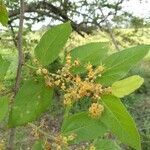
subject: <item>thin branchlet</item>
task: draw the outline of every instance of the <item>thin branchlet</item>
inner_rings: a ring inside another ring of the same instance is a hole
[[[17,72],[15,84],[14,89],[14,98],[17,94],[20,86],[21,79],[21,75],[24,58],[23,60],[23,40],[22,36],[23,28],[24,12],[24,0],[20,0],[20,20],[19,24],[18,39],[17,47],[18,49],[18,63]],[[14,142],[15,132],[15,128],[12,128],[10,131],[10,133],[8,143],[7,149],[9,150],[13,150]]]

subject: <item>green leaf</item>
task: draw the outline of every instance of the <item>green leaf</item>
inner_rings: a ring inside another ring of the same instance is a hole
[[[81,113],[79,113],[69,117],[64,121],[62,127],[61,132],[65,135],[69,135],[73,133],[77,135],[76,139],[75,140],[76,142],[85,141],[92,139],[94,139],[101,136],[106,132],[106,128],[104,124],[98,120],[93,119],[87,114],[89,113],[83,112]]]
[[[59,54],[65,45],[68,39],[70,34],[71,34],[71,26],[69,22],[59,25],[56,26],[48,30],[42,37],[40,41],[36,47],[35,50],[35,54],[37,58],[43,65],[47,65],[51,63],[56,59],[58,58]]]
[[[101,120],[116,137],[125,144],[126,144],[138,150],[142,150],[141,149],[140,137],[138,131],[134,122],[132,118],[124,106],[118,98],[114,96],[110,95],[106,95],[102,97],[102,101],[104,105],[105,109],[105,110],[102,117],[101,116]]]
[[[8,13],[6,8],[3,2],[1,1],[3,0],[0,0],[0,23],[4,26],[6,26],[8,22]]]
[[[94,145],[96,148],[96,150],[121,150],[121,148],[119,147],[120,146],[116,144],[115,141],[110,140],[106,139],[99,139]]]
[[[32,150],[44,150],[44,145],[43,141],[39,140],[35,142],[32,148]]]
[[[53,90],[45,86],[45,82],[42,80],[37,81],[31,80],[27,81],[26,80],[23,86],[22,86],[15,99],[14,104],[9,116],[9,126],[12,127],[13,127],[26,124],[27,123],[36,120],[42,113],[46,111],[51,104],[52,100]]]
[[[7,62],[9,61],[3,59],[1,55],[0,56],[0,80],[1,82],[4,78],[9,67],[10,63],[11,62]]]
[[[127,95],[128,95],[133,92],[137,89],[143,84],[144,80],[144,79],[137,75],[135,75],[130,77],[129,77],[125,79],[115,82],[112,84],[112,91],[113,95],[114,95],[121,98],[122,97],[123,97]]]
[[[104,73],[103,72],[102,77],[98,77],[96,81],[104,85],[110,85],[114,82],[120,79],[126,75],[130,69],[134,67],[142,58],[146,56],[146,55],[150,49],[150,45],[140,45],[138,46],[137,46],[130,48],[124,50],[113,54],[111,55],[103,61],[104,66],[105,64],[106,69]]]
[[[9,108],[9,102],[7,97],[1,97],[0,100],[0,122],[3,120],[8,112]]]
[[[73,61],[77,59],[82,63],[89,63],[89,62],[93,65],[97,65],[101,64],[103,59],[107,56],[108,48],[108,43],[104,42],[96,42],[94,43],[95,42],[84,45],[78,47],[73,49],[71,52],[71,57]]]
[[[90,62],[93,65],[97,65],[101,64],[103,59],[107,56],[108,48],[108,43],[104,42],[94,42],[96,43],[91,43],[75,48],[71,51],[71,55],[72,61],[77,60],[79,60],[80,61],[82,65],[87,64]],[[74,73],[81,73],[85,71],[85,68],[83,67],[74,67],[73,70]]]

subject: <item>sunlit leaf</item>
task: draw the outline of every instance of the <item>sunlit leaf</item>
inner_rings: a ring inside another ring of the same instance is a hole
[[[133,92],[137,89],[143,84],[144,80],[144,79],[137,75],[136,75],[129,77],[125,79],[115,82],[112,84],[112,91],[113,95],[117,96],[118,97],[123,97],[127,95],[128,95]]]

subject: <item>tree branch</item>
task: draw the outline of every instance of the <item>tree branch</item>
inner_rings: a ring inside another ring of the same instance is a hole
[[[16,80],[14,88],[14,98],[17,94],[20,86],[21,76],[23,61],[23,51],[22,42],[23,44],[22,40],[23,41],[22,37],[23,27],[24,9],[24,0],[20,0],[20,21],[19,25],[18,40],[18,44],[17,42],[18,50],[18,66],[17,71]],[[9,139],[8,144],[8,145],[7,149],[9,150],[13,150],[14,139],[15,135],[15,128],[12,128],[10,131]],[[12,107],[11,108],[12,110]]]
[[[53,5],[49,2],[43,1],[39,1],[38,3],[33,2],[25,6],[27,7],[24,8],[24,12],[30,13],[32,12],[44,15],[49,17],[53,17],[54,15],[50,15],[50,13],[56,14],[55,15],[54,20],[55,19],[56,19],[60,21],[67,22],[65,21],[70,21],[73,29],[82,36],[84,36],[78,29],[78,25],[65,14],[60,8]],[[17,15],[19,14],[19,10],[17,9],[10,11],[9,14],[9,18],[17,19]],[[59,18],[60,17],[62,18]]]
[[[112,41],[117,51],[118,50],[119,52],[119,48],[116,40],[111,30],[109,23],[107,19],[105,19],[106,26],[111,39],[112,39]],[[103,18],[106,18],[100,5],[99,8],[101,12]]]

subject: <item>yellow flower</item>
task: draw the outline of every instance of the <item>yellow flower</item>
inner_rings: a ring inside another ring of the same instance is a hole
[[[89,63],[86,67],[86,68],[88,71],[92,69],[92,65],[90,64]]]
[[[71,64],[71,57],[69,53],[66,57],[66,64],[70,64],[69,65]]]
[[[88,77],[89,78],[94,78],[95,74],[93,70],[91,70],[90,72],[89,70]]]
[[[104,89],[104,93],[108,94],[112,93],[112,88],[110,87],[108,87]]]
[[[45,76],[46,75],[48,74],[48,70],[44,68],[43,67],[42,72]]]
[[[68,59],[71,59],[70,52],[68,55],[67,53],[66,60]]]
[[[75,66],[79,66],[80,64],[79,60],[75,60],[73,65]]]
[[[62,150],[61,146],[59,144],[56,148],[56,150]]]
[[[63,144],[67,145],[68,144],[68,140],[67,137],[63,136],[62,140]]]
[[[70,94],[69,95],[68,93],[64,95],[64,102],[63,100],[64,105],[69,106],[73,103],[72,102]]]
[[[42,70],[40,69],[39,68],[36,72],[37,75],[41,75],[42,74]]]
[[[61,83],[63,84],[60,86],[62,90],[65,90],[66,88],[65,83]]]
[[[92,118],[99,118],[104,110],[104,107],[100,104],[96,103],[92,103],[92,104],[89,109],[89,113]]]
[[[57,87],[61,82],[60,80],[59,80],[57,80],[54,82]]]
[[[98,66],[96,70],[96,73],[100,73],[104,71],[104,67],[102,66]]]
[[[71,141],[75,139],[76,138],[76,134],[72,134],[67,137],[69,142],[70,141]]]
[[[77,75],[75,79],[76,84],[77,83],[81,82],[81,80],[80,76]]]

